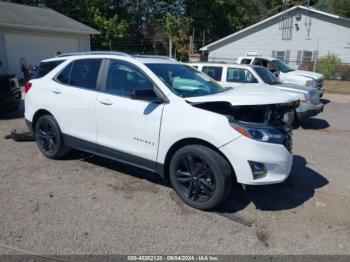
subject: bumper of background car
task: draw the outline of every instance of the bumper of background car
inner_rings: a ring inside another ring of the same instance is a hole
[[[227,144],[220,148],[220,151],[224,154],[231,164],[237,179],[238,184],[239,183],[250,185],[260,185],[281,183],[287,179],[291,169],[293,156],[284,145],[256,141],[242,136],[237,139]],[[263,165],[265,169],[265,175],[257,177],[253,175],[251,164],[252,161]]]
[[[11,92],[1,93],[0,96],[0,112],[2,112],[12,108],[14,106],[21,100],[21,91],[17,91],[19,92]]]
[[[309,117],[315,116],[320,113],[323,112],[324,106],[322,103],[315,105],[311,103],[307,103],[305,104],[301,104],[296,110],[298,119],[301,120],[302,120]]]

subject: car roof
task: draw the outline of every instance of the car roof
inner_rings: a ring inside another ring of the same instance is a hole
[[[126,57],[138,60],[140,62],[145,64],[148,63],[179,63],[174,59],[172,59],[166,56],[148,55],[141,55],[137,54],[133,55],[126,53],[110,51],[94,51],[92,52],[84,52],[68,53],[62,54],[56,57],[43,60],[42,62],[58,61],[67,59],[71,60],[87,58],[117,58]]]
[[[190,65],[195,65],[212,66],[224,66],[242,68],[249,68],[253,67],[251,65],[243,64],[232,63],[218,62],[194,62],[192,63],[187,63]]]
[[[269,60],[275,60],[278,58],[267,56],[241,56],[237,59],[252,59],[259,58]]]

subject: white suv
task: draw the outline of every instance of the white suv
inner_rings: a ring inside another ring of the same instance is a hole
[[[212,209],[227,197],[234,181],[245,184],[258,185],[283,182],[288,176],[292,165],[291,142],[291,131],[289,117],[289,112],[297,106],[297,97],[267,86],[251,87],[247,86],[243,89],[226,89],[215,83],[211,78],[187,65],[163,57],[135,56],[114,52],[93,52],[82,54],[69,54],[43,61],[41,67],[50,69],[26,84],[25,115],[26,122],[35,134],[39,148],[45,156],[55,159],[60,157],[71,148],[79,149],[158,173],[163,177],[169,178],[175,191],[188,205],[200,209]]]

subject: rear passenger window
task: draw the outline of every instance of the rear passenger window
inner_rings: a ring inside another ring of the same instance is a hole
[[[258,83],[257,79],[254,76],[249,70],[240,68],[228,68],[227,71],[227,77],[226,81],[229,82],[250,83]]]
[[[241,62],[241,64],[250,64],[251,63],[251,59],[242,59]]]
[[[212,78],[217,81],[221,81],[222,73],[223,68],[221,67],[205,66],[203,66],[202,72],[206,74]]]
[[[69,84],[69,77],[72,65],[72,63],[69,64],[69,65],[65,67],[63,71],[58,75],[56,79],[60,82],[64,84]]]
[[[103,61],[100,59],[86,59],[84,60],[77,60],[72,63],[72,67],[69,79],[69,84],[73,86],[85,88],[90,89],[96,89],[97,85],[97,80],[101,63]]]
[[[135,67],[127,63],[120,61],[115,60],[111,60],[108,71],[107,81],[106,85],[105,92],[119,96],[130,97],[131,93],[136,90],[153,90],[154,86],[153,82],[146,77],[142,71]]]
[[[32,78],[33,79],[35,79],[43,77],[55,68],[65,60],[54,60],[56,61],[41,62],[39,66],[35,72]]]

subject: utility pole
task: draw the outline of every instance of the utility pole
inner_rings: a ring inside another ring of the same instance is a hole
[[[193,54],[194,42],[195,33],[195,29],[193,26],[192,39],[192,45],[191,54]]]
[[[203,30],[203,36],[202,47],[206,46],[205,45],[205,30]],[[202,54],[204,54],[204,51],[202,51]]]
[[[172,40],[170,35],[169,38],[169,57],[172,58]]]
[[[315,72],[317,64],[319,53],[319,42],[320,38],[318,38],[317,41],[317,49],[316,47],[317,52],[317,56],[315,56],[315,50],[314,53],[314,59],[313,68],[313,72]]]

